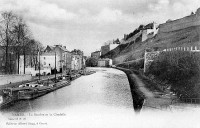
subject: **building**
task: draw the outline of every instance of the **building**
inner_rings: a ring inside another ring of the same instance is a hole
[[[98,67],[110,67],[112,64],[112,59],[104,58],[106,59],[99,59],[98,62]]]
[[[128,34],[124,34],[124,38],[120,40],[121,44],[133,43],[142,42],[148,39],[153,37],[157,34],[158,30],[158,24],[157,24],[154,22],[150,23],[146,25],[147,26],[141,25],[136,29],[132,32]]]
[[[98,59],[99,59],[101,55],[101,51],[96,51],[91,53],[91,57]]]
[[[67,50],[65,46],[60,45],[57,45],[53,46],[47,46],[43,53],[40,55],[40,59],[41,67],[44,68],[51,68],[52,70],[55,69],[55,60],[56,62],[56,70],[59,72],[65,72],[65,71],[70,69],[71,67],[71,53]],[[55,57],[56,55],[56,59]]]
[[[55,64],[56,66],[56,70],[59,71],[61,67],[60,68],[60,64],[59,55],[52,51],[50,52],[45,52],[41,54],[43,55],[40,55],[40,65],[41,69],[45,68],[43,69],[49,69],[54,70],[55,68]]]
[[[83,58],[84,58],[83,55],[83,51],[74,49],[75,50],[71,51],[72,60],[71,63],[71,70],[79,70],[84,68],[85,66],[85,62]]]
[[[63,70],[68,72],[71,68],[72,56],[71,52],[69,51],[65,51],[63,55],[64,61]]]
[[[104,55],[118,46],[120,44],[107,44],[109,45],[105,45],[101,47],[101,55]]]
[[[82,69],[82,56],[76,54],[72,54],[72,58],[71,67],[72,70],[78,70]]]
[[[145,26],[144,27],[142,31],[142,42],[148,39],[153,37],[157,34],[158,30],[158,25],[154,22],[152,23],[150,23]]]

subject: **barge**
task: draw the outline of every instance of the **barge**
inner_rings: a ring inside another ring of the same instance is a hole
[[[60,81],[56,83],[53,83],[53,82],[45,86],[44,87],[45,83],[43,84],[34,84],[28,83],[15,88],[7,88],[0,90],[0,108],[2,108],[15,102],[21,100],[28,100],[36,98],[44,95],[48,93],[56,90],[63,87],[71,84],[71,82],[66,80],[62,81],[58,80]]]
[[[51,83],[47,85],[49,86],[41,86],[41,87],[39,86],[30,88],[33,90],[29,90],[25,91],[26,90],[19,91],[19,92],[18,96],[20,100],[27,100],[36,98],[44,95],[48,93],[56,90],[65,86],[70,85],[70,81],[61,81],[57,83]]]

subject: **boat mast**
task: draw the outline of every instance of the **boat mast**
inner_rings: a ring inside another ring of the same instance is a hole
[[[38,53],[39,65],[39,81],[40,79],[40,48]]]
[[[55,71],[54,69],[55,73],[54,71],[55,75],[55,84],[56,82],[56,50],[55,53]]]

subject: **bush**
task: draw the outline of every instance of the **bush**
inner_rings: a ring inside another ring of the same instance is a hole
[[[141,60],[136,60],[128,62],[129,63],[124,62],[124,63],[117,65],[120,67],[129,68],[134,70],[138,70],[138,72],[140,68],[141,70],[144,66],[144,59],[139,59]]]
[[[196,96],[200,94],[199,90],[194,90],[194,88],[198,88],[199,87],[195,87],[198,83],[198,79],[200,75],[200,53],[195,52],[197,53],[186,51],[175,51],[171,52],[164,52],[159,55],[151,64],[147,73],[148,74],[154,75],[156,78],[162,81],[166,81],[170,84],[172,85],[172,90],[178,92],[176,93],[181,94],[188,97],[198,97]]]

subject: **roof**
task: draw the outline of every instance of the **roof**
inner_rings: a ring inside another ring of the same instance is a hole
[[[60,49],[66,52],[69,52],[65,47],[59,46]]]
[[[91,52],[94,53],[98,53],[102,51],[94,51],[96,52]]]
[[[61,45],[57,45],[53,46],[47,45],[46,49],[45,50],[48,48],[50,48],[50,51],[47,52],[50,52],[55,50],[55,48],[59,48],[63,51],[65,52],[69,52],[65,47]]]
[[[48,56],[46,55],[51,56],[55,56],[55,52],[45,52],[40,55],[42,56]]]
[[[50,46],[48,47],[52,50],[54,50],[55,47],[51,46],[47,45],[47,47]]]

